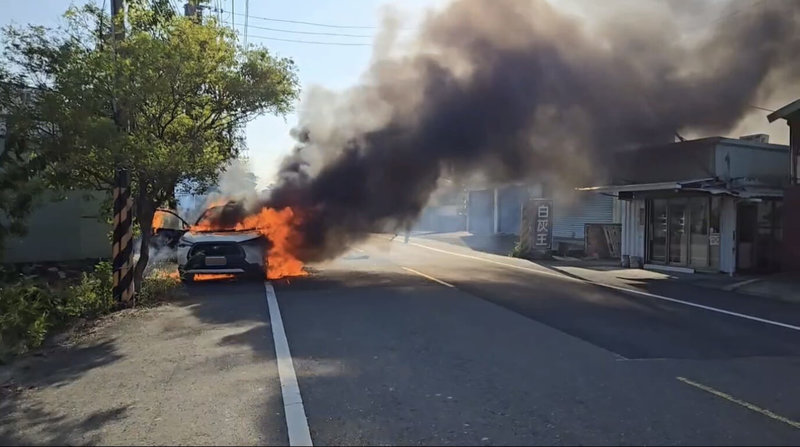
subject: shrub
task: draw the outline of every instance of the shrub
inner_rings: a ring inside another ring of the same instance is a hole
[[[54,318],[58,312],[58,301],[49,289],[38,284],[29,279],[22,278],[11,284],[0,285],[0,356],[6,357],[10,354],[20,353],[32,348],[40,346],[49,330],[54,325]]]
[[[523,253],[523,249],[521,241],[517,241],[514,247],[510,253],[509,252],[509,256],[513,257],[520,258],[524,257],[525,253]]]
[[[95,267],[95,271],[91,274],[83,273],[81,280],[78,284],[71,286],[65,294],[64,309],[67,318],[81,317],[86,318],[95,318],[111,311],[114,307],[114,302],[112,294],[112,276],[111,264],[107,262],[101,262]]]
[[[79,282],[68,287],[58,290],[51,288],[46,282],[20,276],[0,284],[0,359],[41,346],[47,334],[56,329],[61,328],[78,318],[95,318],[113,310],[114,304],[111,292],[111,265],[107,262],[100,262],[92,273],[84,273]]]

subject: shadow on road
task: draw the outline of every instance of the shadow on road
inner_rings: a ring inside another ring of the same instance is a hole
[[[96,343],[65,348],[54,348],[20,359],[11,366],[11,379],[0,387],[0,445],[28,445],[45,443],[59,445],[65,445],[77,436],[82,436],[88,443],[92,443],[91,437],[87,439],[84,434],[99,430],[107,423],[125,414],[127,407],[120,407],[110,411],[99,411],[83,419],[69,418],[48,410],[31,395],[32,391],[49,387],[60,387],[76,380],[91,370],[116,362],[123,357],[117,352],[114,339]]]

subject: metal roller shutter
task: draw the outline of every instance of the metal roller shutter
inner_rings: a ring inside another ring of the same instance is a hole
[[[573,206],[559,206],[558,202],[555,203],[554,210],[553,237],[567,239],[584,239],[584,226],[588,223],[613,223],[613,204],[614,197],[592,193],[588,193],[577,203]]]

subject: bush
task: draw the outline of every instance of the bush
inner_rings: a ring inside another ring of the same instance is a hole
[[[81,280],[78,284],[71,286],[66,293],[64,305],[66,317],[71,318],[81,317],[86,318],[95,318],[111,311],[115,304],[112,294],[112,268],[110,262],[101,262],[95,267],[95,271],[91,274],[83,273]]]
[[[84,273],[78,283],[62,289],[54,289],[45,282],[23,277],[19,277],[0,285],[0,358],[25,352],[40,346],[48,334],[54,330],[64,327],[78,318],[95,318],[113,310],[114,304],[111,292],[111,265],[107,262],[100,262],[92,273]]]
[[[13,284],[0,286],[0,357],[6,357],[11,354],[24,352],[31,348],[40,346],[53,323],[54,318],[58,312],[58,305],[57,300],[48,288],[42,287],[31,280],[23,278]]]
[[[523,249],[521,241],[517,241],[514,247],[510,253],[509,252],[509,256],[513,257],[520,258],[524,257],[525,253],[523,253]]]

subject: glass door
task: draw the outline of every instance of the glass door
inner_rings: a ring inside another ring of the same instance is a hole
[[[709,228],[708,215],[709,211],[708,206],[710,200],[706,197],[695,197],[689,199],[689,224],[690,228],[689,237],[689,249],[690,262],[691,267],[704,268],[709,266]]]
[[[669,201],[668,206],[668,229],[669,249],[668,258],[670,264],[686,265],[688,260],[688,255],[687,244],[688,240],[687,229],[687,204],[686,200],[680,199],[674,199]]]
[[[651,201],[650,214],[650,226],[649,230],[650,238],[649,256],[651,261],[666,263],[667,259],[667,199],[655,199]]]

